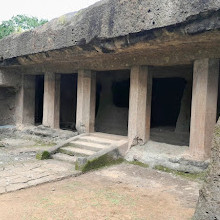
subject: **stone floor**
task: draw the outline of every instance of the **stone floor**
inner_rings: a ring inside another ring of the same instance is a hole
[[[161,143],[164,143],[172,145],[185,146],[189,146],[189,132],[175,132],[175,127],[168,127],[164,126],[166,127],[157,127],[151,128],[150,133],[150,139],[153,141]]]
[[[78,175],[80,173],[74,170],[74,165],[67,163],[54,160],[40,161],[35,159],[36,152],[40,150],[46,150],[55,144],[59,141],[58,137],[60,136],[66,139],[76,134],[70,132],[62,131],[62,134],[56,134],[52,131],[40,127],[40,128],[31,129],[22,133],[14,132],[0,132],[0,194],[34,186],[39,184],[58,180],[66,177]],[[192,167],[188,161],[182,159],[182,156],[188,148],[187,146],[178,147],[174,145],[161,143],[153,141],[149,141],[147,145],[134,147],[129,152],[126,157],[127,161],[138,160],[148,164],[153,167],[156,165],[161,165],[180,170],[190,170],[197,171],[201,169],[201,167]],[[48,131],[50,134],[48,139]],[[158,138],[155,134],[154,137]],[[157,135],[158,131],[155,132]]]
[[[79,175],[79,171],[75,171],[74,166],[68,163],[53,160],[39,161],[35,160],[31,160],[19,163],[15,163],[10,165],[0,166],[0,194],[8,192],[14,191],[32,186],[35,186],[43,183],[50,182],[62,179],[67,177]]]
[[[47,137],[30,135],[26,133],[22,133],[14,132],[8,131],[10,132],[0,132],[0,194],[34,186],[43,183],[59,180],[70,176],[74,176],[78,174],[78,173],[71,164],[54,160],[39,161],[35,159],[36,152],[40,150],[46,150],[52,146],[56,144],[56,139],[52,137]],[[65,136],[64,139],[68,137],[73,134],[67,132],[63,132]]]
[[[139,161],[143,163],[147,164],[151,167],[161,166],[180,171],[192,173],[197,173],[202,172],[207,169],[208,165],[209,165],[209,161],[197,161],[192,158],[190,158],[189,151],[189,147],[187,146],[182,146],[164,143],[151,140],[146,144],[141,146],[136,146],[131,148],[127,153],[125,157],[126,160],[131,161]]]

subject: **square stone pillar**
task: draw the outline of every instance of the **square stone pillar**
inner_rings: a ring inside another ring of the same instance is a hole
[[[193,84],[192,99],[191,119],[190,136],[190,152],[191,156],[201,160],[209,158],[210,156],[212,139],[214,127],[216,123],[217,100],[218,96],[218,87],[219,65],[219,61],[215,59],[203,59],[201,60],[196,60],[194,63]]]
[[[43,113],[43,125],[52,128],[56,128],[57,130],[60,126],[60,76],[59,74],[49,73],[45,73],[44,82],[44,94]]]
[[[148,67],[144,66],[134,66],[131,70],[130,85],[130,89],[129,112],[128,135],[129,143],[129,147],[140,144],[144,144],[149,140],[150,134],[151,109],[152,87],[152,75],[153,74],[149,73]]]
[[[16,97],[16,121],[16,125],[34,125],[35,123],[35,76],[33,75],[26,75],[22,74],[21,79],[21,86],[18,91]]]
[[[96,74],[93,72],[89,70],[79,70],[78,73],[77,95],[77,103],[76,124],[76,128],[79,133],[85,133],[94,132],[95,120],[95,116],[96,96]]]

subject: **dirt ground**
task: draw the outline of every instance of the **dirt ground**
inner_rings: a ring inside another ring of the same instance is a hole
[[[90,220],[97,219],[110,219],[159,220],[186,220],[192,217],[198,196],[198,191],[200,187],[199,183],[147,168],[125,163],[95,171],[76,177],[52,183],[45,184],[11,193],[0,195],[0,220],[61,220],[86,219]]]

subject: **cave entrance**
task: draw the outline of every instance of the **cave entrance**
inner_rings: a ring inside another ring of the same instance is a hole
[[[98,132],[108,133],[111,134],[127,136],[128,134],[128,123],[129,101],[130,77],[130,70],[121,70],[119,71],[115,71],[97,72],[96,97],[96,109],[95,130]]]
[[[76,130],[76,113],[77,93],[77,74],[61,74],[60,91],[60,128],[66,130]]]
[[[44,75],[36,75],[35,82],[35,125],[40,125],[42,124],[43,116],[43,107],[44,91]]]
[[[185,117],[186,112],[190,112],[191,107],[191,92],[187,85],[187,81],[183,78],[177,77],[171,78],[154,78],[153,81],[152,93],[151,128],[151,139],[155,141],[171,144],[178,145],[189,145],[189,121],[188,124],[188,128],[181,129],[183,123],[186,123],[179,117]],[[187,120],[190,121],[190,113]],[[189,90],[188,94],[183,94],[188,92],[185,90]],[[188,98],[184,97],[188,95]]]

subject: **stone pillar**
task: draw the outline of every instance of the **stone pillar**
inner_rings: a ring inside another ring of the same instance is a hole
[[[217,100],[218,92],[218,85],[219,65],[219,61],[214,59],[204,59],[200,60],[196,60],[194,63],[193,84],[192,99],[191,119],[190,136],[190,152],[191,156],[202,160],[210,157],[212,137],[214,127],[216,123]]]
[[[33,75],[22,75],[21,78],[21,86],[18,91],[16,97],[16,121],[16,125],[34,125],[35,123],[35,76]]]
[[[76,128],[79,133],[85,133],[94,132],[95,120],[95,116],[96,96],[96,74],[93,72],[89,70],[79,70],[78,73],[77,97],[77,103],[76,124]]]
[[[148,67],[144,66],[134,66],[131,70],[130,87],[130,91],[129,112],[128,135],[129,143],[129,147],[139,144],[144,144],[149,140],[150,134],[151,107],[152,85],[152,75],[153,74],[149,73]]]
[[[179,115],[177,120],[175,132],[189,132],[190,128],[190,120],[191,106],[192,88],[192,81],[187,81],[187,82],[183,95],[181,102],[181,106]]]
[[[43,113],[43,125],[52,128],[56,128],[57,130],[60,126],[60,76],[59,74],[49,73],[45,73],[44,82],[44,94]]]

